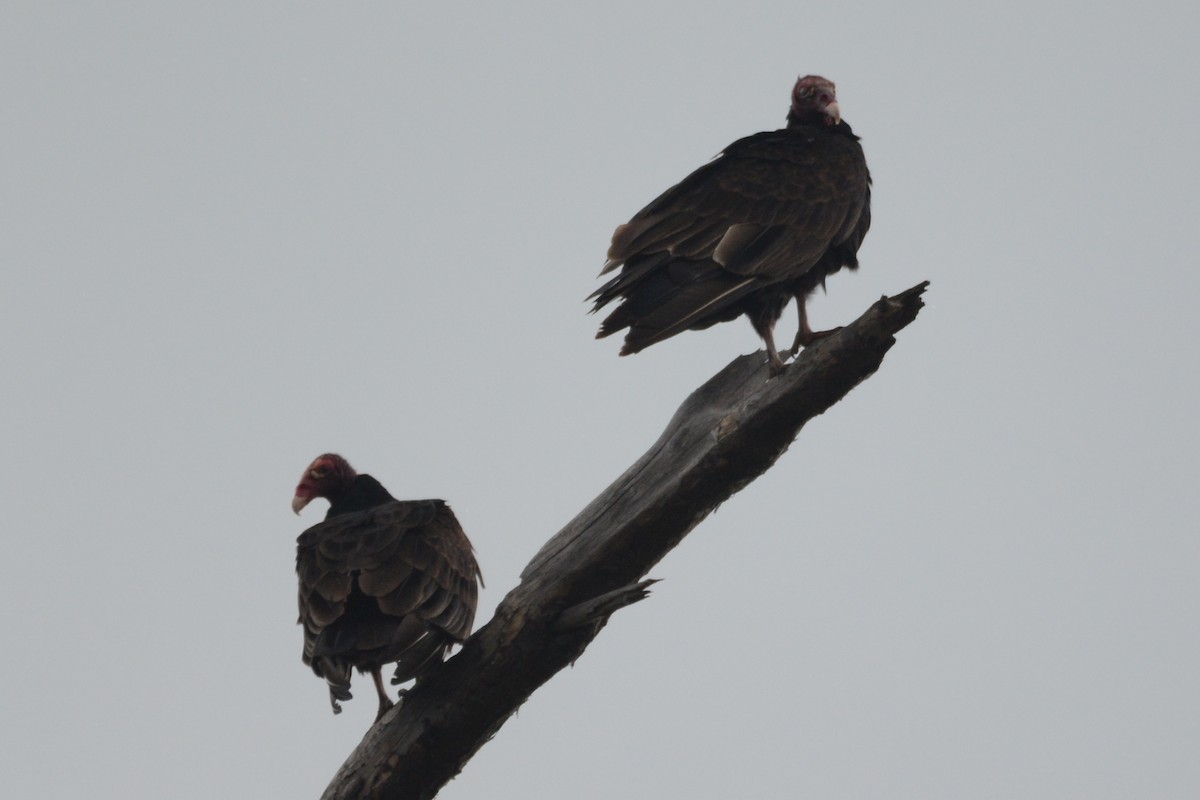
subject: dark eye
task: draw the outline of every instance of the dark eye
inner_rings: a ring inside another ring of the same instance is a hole
[[[329,470],[324,467],[317,467],[310,470],[310,477],[317,479],[322,479],[328,474]]]

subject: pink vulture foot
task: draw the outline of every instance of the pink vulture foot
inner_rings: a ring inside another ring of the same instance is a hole
[[[814,331],[803,329],[798,332],[795,338],[792,348],[788,352],[793,358],[797,355],[802,347],[805,347],[821,339],[826,338],[842,330],[842,325],[832,329],[821,331]]]
[[[395,706],[395,703],[389,699],[381,697],[375,723],[382,719],[386,712]]]
[[[776,377],[786,370],[788,364],[777,354],[771,354],[774,356],[768,358],[769,379]]]

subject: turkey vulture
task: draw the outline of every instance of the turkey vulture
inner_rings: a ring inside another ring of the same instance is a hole
[[[805,297],[842,267],[857,268],[857,253],[870,225],[870,178],[863,152],[849,125],[841,120],[833,82],[818,76],[805,76],[796,82],[785,129],[757,134],[735,141],[714,159],[659,196],[614,233],[602,275],[620,267],[620,273],[591,295],[597,310],[617,299],[621,304],[602,322],[597,339],[628,328],[621,355],[633,353],[687,329],[703,329],[745,314],[766,344],[771,375],[777,375],[785,366],[775,346],[773,328],[792,297],[796,298],[800,326],[789,354],[795,356],[800,347],[835,331],[814,332],[807,324]]]
[[[372,476],[357,473],[340,455],[323,454],[304,471],[291,505],[296,514],[314,498],[325,497],[331,504],[324,521],[305,530],[297,539],[297,571],[299,579],[299,622],[304,628],[302,661],[327,682],[334,713],[341,713],[340,701],[350,699],[351,667],[371,674],[379,697],[378,720],[393,705],[383,686],[381,668],[396,661],[393,685],[419,677],[443,659],[450,647],[468,637],[476,611],[481,574],[468,539],[452,511],[442,500],[398,501]]]

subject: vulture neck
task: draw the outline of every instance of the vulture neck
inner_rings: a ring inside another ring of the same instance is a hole
[[[388,491],[376,480],[371,475],[361,474],[356,476],[346,489],[335,498],[331,498],[331,505],[326,515],[326,519],[342,514],[365,510],[395,500]]]
[[[822,131],[847,135],[856,141],[860,138],[854,135],[849,125],[843,120],[834,125],[828,125],[828,119],[824,114],[816,113],[798,115],[789,110],[786,129],[795,130],[802,128],[815,128]]]

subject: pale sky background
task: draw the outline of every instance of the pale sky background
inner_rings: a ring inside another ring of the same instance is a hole
[[[619,613],[576,665],[539,691],[441,794],[442,798],[1192,798],[1200,796],[1200,401],[1196,11],[1184,3],[819,3],[61,3],[9,1],[0,9],[0,252],[4,538],[0,780],[8,797],[316,797],[367,729],[376,710],[369,682],[355,678],[356,699],[334,718],[323,685],[299,661],[293,541],[325,508],[290,514],[291,490],[313,456],[334,449],[404,498],[446,497],[475,542],[487,581],[477,624],[485,622],[539,546],[638,457],[691,390],[758,341],[744,320],[680,337],[623,360],[585,312],[613,228],[737,137],[781,126],[797,74],[830,76],[875,176],[874,219],[857,274],[838,274],[809,307],[819,328],[853,320],[875,299],[931,279],[928,306],[872,378],[807,428],[774,469],[726,504],[650,574],[662,579],[650,600]]]

